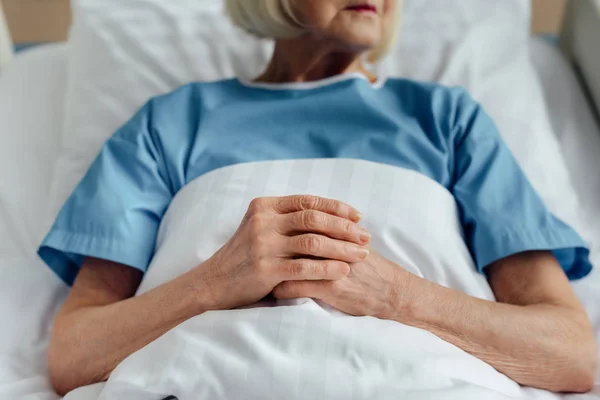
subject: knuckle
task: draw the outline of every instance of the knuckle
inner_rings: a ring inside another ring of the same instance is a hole
[[[316,235],[305,235],[302,240],[301,243],[301,248],[307,252],[311,254],[318,253],[320,250],[322,246],[322,240]]]
[[[250,217],[248,224],[249,229],[253,240],[257,240],[262,234],[267,224],[265,217],[260,214],[255,214]]]
[[[254,198],[250,203],[248,208],[248,212],[252,215],[261,212],[265,207],[266,199],[264,198]]]
[[[342,229],[344,233],[349,234],[353,234],[355,229],[354,224],[353,224],[349,222],[344,222],[342,226]]]
[[[337,261],[328,261],[325,266],[324,273],[326,277],[336,278],[341,277],[345,275],[349,269],[348,264],[343,262]]]
[[[306,267],[305,263],[300,261],[296,261],[298,262],[292,262],[290,266],[290,274],[295,277],[299,277],[302,276]]]
[[[316,208],[318,204],[319,200],[317,197],[310,195],[299,196],[299,208],[303,210],[310,210]]]
[[[313,211],[304,211],[300,213],[301,219],[301,223],[304,228],[311,230],[319,228],[323,223],[321,216],[317,212]]]
[[[260,274],[261,274],[267,270],[268,268],[268,264],[264,258],[256,257],[259,259],[255,260],[254,265],[255,270]]]
[[[331,272],[335,269],[336,262],[332,261],[325,261],[320,264],[316,272],[320,273],[321,275],[325,277],[329,276]]]
[[[331,208],[336,215],[343,215],[346,208],[346,205],[343,203],[339,201],[335,200],[333,203]]]
[[[260,276],[269,276],[271,272],[271,265],[266,259],[262,258],[255,263],[255,269],[256,273]]]

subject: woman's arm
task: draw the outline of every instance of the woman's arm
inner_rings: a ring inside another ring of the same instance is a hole
[[[142,277],[141,272],[129,267],[101,260],[89,259],[83,265],[74,285],[53,326],[48,357],[48,364],[51,381],[57,393],[64,395],[75,388],[106,380],[115,367],[128,356],[151,342],[182,322],[211,308],[206,296],[205,283],[195,278],[193,271],[138,297],[133,297]]]
[[[573,291],[562,269],[550,252],[533,252],[514,255],[498,262],[488,268],[489,280],[499,303],[478,299],[415,276],[372,251],[366,261],[351,265],[351,270],[346,278],[333,282],[284,282],[275,289],[275,295],[279,298],[311,297],[320,299],[337,308],[353,315],[369,315],[424,329],[453,344],[491,365],[520,384],[558,392],[585,392],[591,390],[595,378],[598,350],[589,319]]]
[[[474,298],[460,292],[443,287],[409,274],[403,293],[399,298],[398,313],[392,318],[400,322],[427,330],[486,362],[522,385],[545,389],[557,392],[587,392],[593,387],[596,373],[598,352],[590,321],[572,289],[564,273],[550,252],[533,252],[516,255],[500,261],[488,268],[490,284],[499,302],[495,303]]]

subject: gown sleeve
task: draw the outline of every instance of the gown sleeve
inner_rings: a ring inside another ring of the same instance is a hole
[[[108,140],[84,177],[62,208],[55,222],[39,248],[38,253],[45,263],[67,284],[72,284],[84,259],[88,257],[98,258],[126,265],[145,272],[153,255],[156,238],[160,222],[173,197],[160,147],[152,123],[152,102],[149,102],[127,123]]]
[[[592,268],[589,258],[589,251],[582,239],[574,230],[550,212],[532,186],[503,141],[495,125],[478,103],[466,94],[460,104],[455,130],[455,171],[452,191],[459,207],[465,239],[480,272],[496,261],[514,254],[528,251],[551,250],[570,280],[580,279],[589,274]]]

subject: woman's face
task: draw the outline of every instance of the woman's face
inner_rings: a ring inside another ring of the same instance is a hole
[[[301,24],[308,30],[308,34],[317,39],[330,41],[342,50],[365,51],[377,47],[384,39],[388,30],[394,22],[397,4],[397,0],[291,0],[291,4],[294,14]]]

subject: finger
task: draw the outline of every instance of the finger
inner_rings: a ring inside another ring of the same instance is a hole
[[[350,267],[347,263],[339,261],[327,260],[296,259],[292,260],[287,260],[283,261],[279,268],[281,281],[294,280],[338,280],[343,278],[349,274]]]
[[[287,253],[282,256],[305,256],[316,257],[331,260],[336,260],[351,263],[362,261],[369,255],[368,249],[353,243],[329,238],[325,236],[314,234],[305,234],[287,238],[287,242],[284,246]]]
[[[365,229],[347,219],[314,210],[307,210],[284,215],[282,219],[280,233],[286,235],[301,233],[318,233],[333,238],[353,242],[360,245],[364,245],[370,242],[371,236],[369,232]]]
[[[307,298],[322,299],[329,283],[326,281],[286,281],[277,286],[273,291],[274,297],[281,300],[288,299]]]
[[[335,200],[309,195],[294,195],[296,196],[291,196],[276,198],[274,205],[275,211],[279,213],[284,214],[307,210],[315,210],[340,217],[348,219],[354,222],[358,222],[362,219],[362,215],[357,210],[345,203]]]

